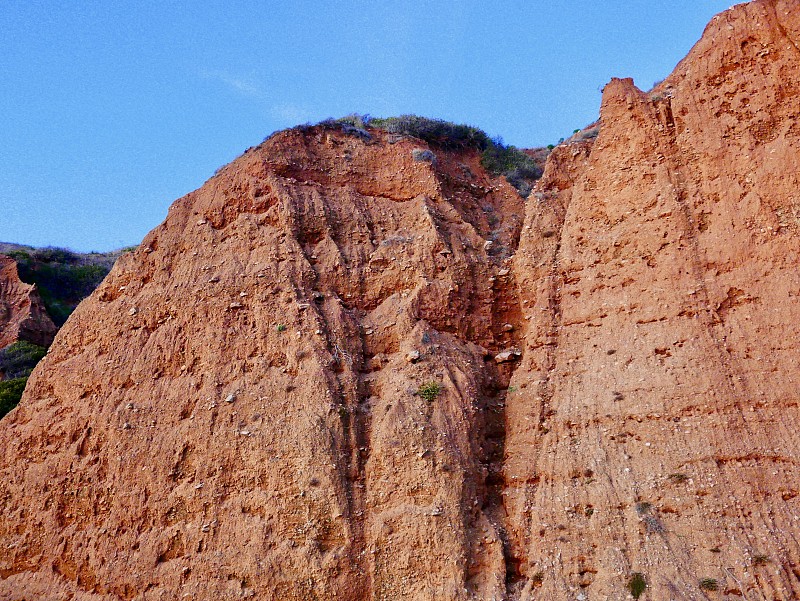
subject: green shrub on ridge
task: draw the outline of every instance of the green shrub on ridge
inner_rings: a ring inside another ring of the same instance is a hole
[[[473,148],[481,152],[481,164],[491,175],[503,175],[510,184],[517,189],[521,196],[526,197],[530,194],[533,182],[541,177],[542,171],[528,154],[512,145],[505,145],[501,137],[491,138],[482,130],[472,126],[412,115],[402,115],[398,117],[378,118],[371,118],[367,115],[354,114],[337,120],[328,120],[322,123],[327,125],[338,124],[349,134],[351,130],[365,133],[368,128],[380,129],[394,134],[410,136],[423,140],[434,148],[450,150]]]
[[[54,248],[44,248],[30,251],[18,250],[7,253],[16,261],[20,279],[24,282],[36,284],[40,296],[51,319],[60,328],[80,301],[91,293],[100,283],[110,270],[116,257],[111,254],[97,256],[97,260],[88,260],[92,255],[79,255],[66,249]]]

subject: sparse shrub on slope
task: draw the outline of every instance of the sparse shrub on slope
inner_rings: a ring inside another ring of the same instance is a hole
[[[371,141],[372,137],[368,130],[370,118],[368,115],[351,114],[337,119],[329,118],[322,121],[316,125],[328,129],[339,130],[346,134],[359,138],[365,142]],[[310,124],[303,124],[291,129],[305,132],[315,126]]]
[[[521,196],[527,198],[532,189],[532,183],[542,177],[542,170],[529,155],[512,145],[505,146],[501,138],[496,138],[491,141],[491,145],[482,152],[481,162],[484,168],[491,173],[504,175],[507,181],[518,190]]]
[[[417,394],[426,401],[430,403],[436,400],[442,389],[441,385],[435,381],[429,381],[424,384],[418,389]]]
[[[412,157],[415,162],[428,162],[434,164],[436,163],[436,159],[435,155],[431,150],[427,149],[422,149],[416,148],[412,150]]]
[[[377,118],[354,113],[338,119],[328,118],[317,125],[329,129],[337,129],[368,142],[372,139],[369,129],[380,129],[396,135],[413,137],[424,141],[433,148],[448,150],[459,150],[473,148],[481,152],[481,164],[491,175],[502,175],[525,199],[530,194],[533,182],[541,177],[542,171],[531,156],[512,145],[504,145],[502,138],[492,138],[482,130],[473,126],[413,115],[402,115],[397,117]],[[299,125],[295,129],[306,132],[312,125]]]
[[[634,599],[639,599],[645,591],[647,587],[647,582],[644,574],[635,571],[631,576],[628,582],[627,587]]]
[[[426,141],[430,146],[447,149],[475,148],[481,152],[481,163],[488,172],[494,175],[503,175],[511,185],[515,187],[524,198],[530,194],[532,182],[541,177],[542,172],[531,157],[511,144],[506,147],[501,138],[491,138],[483,131],[472,126],[447,122],[442,120],[425,118],[413,115],[367,120],[368,125],[394,133],[412,136]]]

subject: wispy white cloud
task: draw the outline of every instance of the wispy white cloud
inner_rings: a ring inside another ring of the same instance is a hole
[[[236,94],[254,101],[266,115],[285,126],[303,123],[312,120],[314,116],[308,108],[291,102],[280,102],[281,98],[270,92],[270,90],[255,78],[243,76],[223,70],[212,70],[204,69],[200,71],[200,76],[204,79],[220,83]]]
[[[274,118],[286,123],[295,124],[305,123],[311,119],[311,113],[306,109],[297,105],[289,103],[284,103],[272,106],[270,112]]]
[[[240,95],[255,98],[265,98],[266,94],[259,84],[251,79],[246,78],[231,74],[225,71],[215,70],[203,70],[199,73],[203,78],[221,82]]]

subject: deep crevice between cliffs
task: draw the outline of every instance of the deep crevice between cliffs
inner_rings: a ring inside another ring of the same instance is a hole
[[[469,225],[473,233],[485,241],[485,253],[478,252],[465,258],[461,275],[475,293],[465,298],[468,315],[450,321],[446,311],[428,325],[431,329],[455,337],[459,343],[483,346],[487,350],[483,364],[474,367],[479,386],[473,399],[465,398],[478,411],[473,433],[478,473],[466,475],[476,486],[478,508],[491,524],[502,547],[502,566],[495,564],[496,577],[504,583],[504,598],[515,598],[521,581],[520,560],[515,554],[506,532],[508,518],[504,500],[505,481],[506,405],[511,378],[522,357],[523,316],[518,287],[512,268],[514,256],[518,248],[526,202],[503,188],[481,187],[478,193],[442,173],[437,173],[441,186],[441,197],[423,202],[444,248],[465,240],[462,225]],[[365,485],[372,426],[368,375],[377,350],[367,339],[365,318],[374,308],[349,302],[354,288],[321,269],[314,260],[317,246],[323,238],[329,238],[345,259],[349,232],[342,231],[336,216],[326,210],[314,223],[308,223],[305,215],[296,215],[295,236],[313,274],[308,284],[317,291],[300,300],[318,311],[325,326],[320,330],[332,359],[328,373],[342,425],[344,439],[339,450],[349,513],[353,552],[362,556],[368,545],[363,520],[356,518],[367,513]],[[443,152],[438,169],[456,169],[449,163],[460,164],[461,155],[445,156]],[[364,209],[364,224],[370,231],[370,239],[380,241],[380,236],[372,234],[373,225]],[[417,313],[421,308],[400,302],[397,309]],[[398,353],[399,338],[383,350],[388,354]],[[426,308],[415,319],[427,321]],[[363,585],[371,589],[374,585],[368,575]],[[339,323],[344,329],[327,327]]]
[[[517,585],[521,582],[520,559],[516,554],[507,535],[507,513],[504,497],[506,482],[504,473],[507,430],[507,420],[506,407],[509,394],[513,393],[510,383],[524,351],[522,336],[524,322],[518,287],[513,270],[506,267],[512,265],[514,256],[519,246],[522,224],[514,220],[515,216],[499,213],[500,227],[510,224],[512,230],[503,256],[488,256],[493,273],[491,315],[492,348],[495,352],[490,355],[484,369],[486,379],[480,400],[480,407],[483,417],[480,436],[482,441],[485,491],[482,509],[496,529],[502,545],[504,565],[505,599],[516,598]],[[507,359],[503,359],[502,351],[512,351]]]

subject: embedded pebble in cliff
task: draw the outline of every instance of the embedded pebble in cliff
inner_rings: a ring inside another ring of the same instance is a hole
[[[501,352],[496,355],[494,359],[496,363],[503,363],[513,361],[518,359],[522,354],[520,350],[516,348],[512,348]]]
[[[409,352],[405,355],[405,358],[406,362],[411,363],[416,363],[420,358],[420,353],[418,350],[414,350]]]

